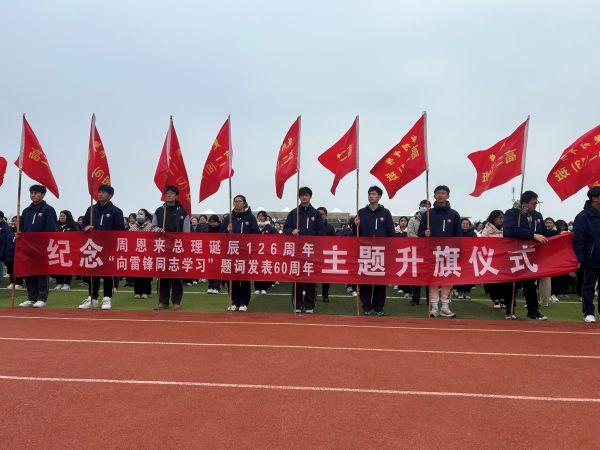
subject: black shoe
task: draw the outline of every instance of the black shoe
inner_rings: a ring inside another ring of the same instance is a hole
[[[368,316],[372,314],[372,310],[363,310],[363,313],[362,314],[366,316]]]
[[[533,314],[527,314],[527,317],[534,320],[545,321],[547,321],[548,320],[546,316],[545,316],[539,312],[537,312]]]
[[[325,303],[329,303],[329,298],[328,296],[324,296],[323,298],[323,302]]]
[[[413,301],[411,301],[410,304],[410,306],[418,306],[419,304],[419,302]]]
[[[378,316],[383,316],[385,315],[384,311],[377,311],[375,314]]]

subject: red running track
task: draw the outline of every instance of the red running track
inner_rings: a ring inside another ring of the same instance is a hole
[[[600,329],[582,324],[527,323],[327,316],[300,316],[228,313],[221,314],[34,310],[0,310],[0,441],[3,447],[121,447],[126,448],[191,447],[228,448],[391,447],[597,447],[597,433],[592,421],[600,411],[600,387],[597,382],[600,365]]]

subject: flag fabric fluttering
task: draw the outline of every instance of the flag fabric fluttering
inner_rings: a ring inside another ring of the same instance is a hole
[[[326,168],[334,174],[334,180],[331,189],[331,193],[335,195],[337,186],[339,182],[344,176],[358,168],[358,115],[351,127],[337,142],[318,157],[319,162]]]
[[[477,172],[477,176],[474,190],[470,195],[478,197],[484,192],[488,190],[501,185],[522,174],[524,170],[526,146],[527,142],[527,134],[529,123],[529,116],[512,134],[498,142],[488,149],[474,152],[468,155],[469,160],[471,161]]]
[[[23,114],[22,142],[19,156],[14,164],[24,173],[32,179],[43,185],[58,198],[59,196],[59,190],[51,170],[49,163],[40,143],[25,117]]]
[[[2,186],[7,167],[7,162],[5,158],[4,157],[0,157],[0,186]]]
[[[275,175],[276,194],[279,199],[282,199],[285,182],[291,177],[299,171],[299,154],[300,128],[301,118],[299,117],[291,126],[286,135],[280,148],[277,160]]]
[[[374,176],[382,183],[386,190],[390,199],[393,198],[397,191],[427,170],[428,166],[426,139],[426,114],[424,113],[398,143],[381,158],[373,167],[370,172]]]
[[[189,214],[192,215],[191,206],[191,199],[189,179],[175,129],[171,117],[166,137],[164,142],[154,178],[155,183],[162,195],[160,200],[164,201],[165,197],[165,188],[168,186],[176,186],[179,191],[179,201]]]
[[[222,126],[218,134],[211,147],[203,168],[200,189],[199,200],[202,201],[217,192],[222,181],[233,176],[234,173],[231,162],[232,154],[230,134],[230,119],[229,117]]]
[[[96,116],[92,115],[88,148],[87,174],[88,182],[88,191],[94,200],[98,201],[98,187],[101,185],[111,185],[110,173],[106,153],[101,139],[96,126]]]
[[[562,152],[561,156],[548,175],[547,180],[550,185],[562,201],[576,193],[585,186],[592,187],[600,184],[600,124],[580,137]]]

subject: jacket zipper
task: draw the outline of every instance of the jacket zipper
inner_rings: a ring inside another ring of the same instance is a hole
[[[99,225],[102,226],[103,222],[104,212],[101,216],[101,219]]]
[[[375,219],[375,230],[379,229],[378,228],[378,222],[376,217]]]

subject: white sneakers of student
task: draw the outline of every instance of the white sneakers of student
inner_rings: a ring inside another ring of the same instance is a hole
[[[260,295],[261,291],[259,290],[255,290],[254,293],[256,295]]]
[[[89,297],[83,301],[78,307],[80,309],[89,309],[93,307],[95,307],[94,308],[98,306],[98,300],[94,300],[92,301],[91,297],[87,296]]]
[[[596,321],[595,316],[593,315],[588,315],[584,317],[584,322],[589,323],[595,323]]]
[[[63,286],[62,284],[58,284],[54,289],[56,291],[61,290]]]
[[[63,286],[62,284],[62,289],[60,290],[66,291],[70,291],[70,286],[66,284],[64,284]]]
[[[216,289],[209,288],[206,293],[209,294],[217,294],[220,292]]]
[[[236,305],[231,304],[233,305],[228,306],[227,311],[236,311],[237,309]]]
[[[551,295],[549,300],[550,300],[551,303],[558,303],[560,301],[559,298],[555,295]]]
[[[135,294],[134,297],[136,299],[140,299],[141,297],[141,295],[139,294]]]
[[[101,309],[104,310],[110,310],[111,308],[111,298],[109,297],[104,297],[102,301]]]
[[[43,301],[39,300],[32,304],[32,306],[35,308],[41,308],[46,306],[46,303]]]
[[[267,291],[266,293],[266,290],[261,290],[260,293],[262,295],[266,295]]]
[[[33,306],[35,302],[28,300],[24,301],[19,304],[19,307],[31,307]]]
[[[146,294],[142,294],[141,297],[143,299],[147,299],[148,297],[148,295]]]
[[[447,303],[443,303],[439,315],[440,313],[440,316],[448,318],[452,318],[455,317],[455,314],[450,310],[448,305]]]
[[[238,310],[240,311],[244,311],[244,312],[248,310],[248,307],[245,305],[241,305]]]

